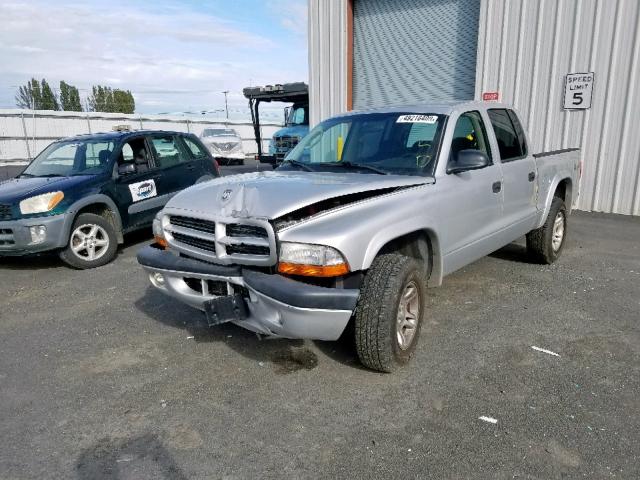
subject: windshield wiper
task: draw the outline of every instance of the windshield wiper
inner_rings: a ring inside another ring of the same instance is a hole
[[[348,168],[357,168],[371,171],[378,174],[384,175],[388,175],[391,173],[376,167],[364,164],[348,162],[349,161],[342,161],[340,162],[335,162],[334,165],[343,165]]]
[[[295,160],[286,160],[281,164],[284,165],[290,164],[298,167],[306,171],[312,172],[316,171],[306,164],[306,163]]]
[[[22,173],[17,177],[22,178],[30,178],[35,177],[35,175],[27,173]]]
[[[64,177],[64,175],[58,174],[46,174],[42,175],[37,175],[37,177],[46,178],[60,177]]]

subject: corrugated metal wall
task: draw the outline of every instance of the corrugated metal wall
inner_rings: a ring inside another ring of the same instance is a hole
[[[482,92],[499,91],[501,100],[516,105],[533,141],[535,151],[550,150],[579,146],[582,150],[584,166],[578,209],[640,215],[640,134],[636,129],[640,124],[640,0],[483,0],[481,8],[476,85],[476,98],[481,98]],[[569,111],[562,108],[565,75],[572,72],[596,72],[591,110]]]
[[[338,113],[344,112],[346,108],[347,76],[346,45],[346,24],[347,0],[309,0],[308,28],[309,56],[310,122],[312,126],[322,120]]]
[[[477,50],[478,28],[480,2],[464,0],[357,0],[354,4],[353,101],[354,109],[364,109],[389,105],[412,104],[427,101],[452,100],[472,100],[474,96]],[[432,19],[438,19],[436,29]]]

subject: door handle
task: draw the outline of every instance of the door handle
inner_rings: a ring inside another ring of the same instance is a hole
[[[195,165],[188,165],[186,168],[189,170],[193,170],[195,169]]]
[[[497,181],[492,184],[492,189],[493,193],[499,193],[501,190],[501,181]]]
[[[528,180],[529,182],[533,182],[534,181],[536,176],[535,172],[529,172],[528,176]]]

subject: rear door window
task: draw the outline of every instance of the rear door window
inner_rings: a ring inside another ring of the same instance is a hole
[[[526,145],[524,142],[524,138],[520,139],[516,131],[516,129],[506,109],[489,109],[488,113],[494,130],[500,153],[502,162],[507,162],[520,159],[526,157]]]
[[[190,160],[189,158],[185,158],[186,156],[182,150],[176,137],[169,135],[165,136],[151,137],[151,143],[155,152],[156,163],[159,168],[164,169],[175,166]]]
[[[521,148],[522,154],[523,156],[527,155],[528,151],[526,141],[526,136],[523,128],[517,116],[513,110],[507,110],[510,119],[515,129]]]

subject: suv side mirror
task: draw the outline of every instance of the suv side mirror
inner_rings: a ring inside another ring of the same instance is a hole
[[[134,163],[125,163],[125,164],[119,165],[118,168],[118,175],[123,176],[124,176],[137,173],[137,169]]]
[[[448,175],[451,173],[456,174],[471,170],[476,170],[484,168],[490,165],[491,163],[487,155],[483,152],[479,150],[468,149],[466,150],[462,150],[457,153],[455,161],[449,163],[447,170]]]

